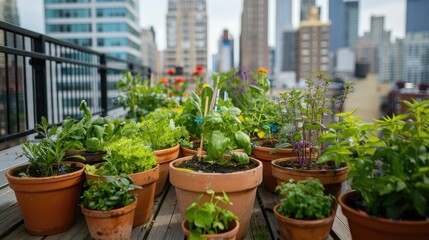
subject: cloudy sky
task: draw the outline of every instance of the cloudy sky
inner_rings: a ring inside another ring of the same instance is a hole
[[[242,9],[242,0],[207,0],[207,5],[209,44],[209,56],[215,53],[218,39],[225,28],[231,32],[236,40],[236,51],[238,48],[238,42],[240,31],[240,21]],[[405,0],[360,0],[359,31],[359,36],[370,29],[370,15],[385,15],[385,28],[392,31],[392,38],[404,37],[405,27]],[[166,47],[166,27],[167,0],[140,0],[140,26],[145,27],[154,26],[156,33],[156,39],[159,49],[162,50]],[[23,27],[37,32],[44,33],[44,23],[43,0],[18,0],[18,6],[22,28]],[[275,37],[274,33],[275,27],[275,6],[276,0],[269,0],[269,5],[269,46],[275,46]],[[299,0],[293,0],[293,26],[298,27],[299,9]],[[328,0],[316,0],[317,4],[322,7],[322,20],[327,20],[328,16]]]

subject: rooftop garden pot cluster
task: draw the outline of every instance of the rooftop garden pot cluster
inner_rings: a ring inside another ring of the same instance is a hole
[[[342,106],[352,88],[351,83],[344,83],[339,91],[333,91],[330,87],[332,83],[325,73],[315,73],[314,78],[306,79],[306,88],[287,91],[274,100],[270,98],[270,83],[267,70],[262,68],[253,73],[241,70],[212,75],[213,86],[204,81],[203,69],[198,68],[192,76],[195,89],[187,89],[189,80],[169,71],[168,76],[153,84],[127,72],[118,84],[119,102],[127,111],[126,119],[94,118],[84,100],[81,104],[82,118],[78,120],[68,117],[59,126],[49,126],[45,118],[39,126],[39,132],[44,138],[36,143],[27,142],[23,146],[23,156],[29,159],[29,164],[9,171],[7,175],[11,188],[15,190],[18,201],[27,197],[30,191],[25,191],[18,185],[20,181],[31,181],[48,178],[76,176],[69,196],[62,191],[63,203],[68,199],[75,201],[59,207],[40,207],[34,224],[23,210],[25,225],[33,235],[45,235],[64,231],[73,225],[74,207],[78,202],[81,185],[85,178],[89,181],[81,201],[82,210],[91,215],[104,214],[108,211],[122,211],[130,214],[125,231],[145,223],[150,218],[154,196],[161,193],[168,177],[175,190],[183,220],[184,231],[193,239],[234,231],[238,240],[245,237],[249,226],[257,188],[263,182],[268,190],[282,196],[281,204],[274,209],[280,225],[286,224],[311,226],[319,237],[327,238],[339,201],[346,216],[358,215],[356,222],[349,220],[353,238],[359,239],[362,232],[375,232],[367,239],[400,239],[400,232],[388,237],[382,236],[378,222],[417,226],[415,239],[426,239],[429,215],[428,200],[429,179],[428,130],[429,101],[406,103],[410,111],[404,114],[389,117],[370,123],[363,123],[353,112],[341,113]],[[65,211],[68,219],[50,232],[41,225],[39,219],[49,219],[54,217],[47,213],[51,208],[56,216]],[[342,182],[351,177],[355,192],[340,196]],[[371,231],[361,230],[361,223],[367,221],[376,226]],[[101,159],[94,161],[88,159],[88,153],[100,153]],[[188,156],[180,157],[180,149],[194,148]],[[281,229],[282,236],[293,234]],[[402,228],[395,224],[395,230]]]

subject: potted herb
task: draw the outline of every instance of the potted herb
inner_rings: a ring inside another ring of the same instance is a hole
[[[43,117],[41,123],[37,125],[37,132],[45,137],[37,143],[26,142],[22,147],[23,153],[19,157],[27,157],[29,164],[16,167],[8,170],[6,174],[10,187],[15,191],[16,198],[28,232],[33,235],[49,235],[63,232],[70,228],[74,223],[75,217],[75,208],[78,201],[81,185],[84,179],[83,173],[84,167],[82,163],[76,163],[64,162],[64,153],[71,143],[64,140],[61,136],[67,135],[67,132],[54,126],[49,129],[48,121]]]
[[[346,180],[348,168],[344,165],[337,166],[334,162],[335,158],[322,164],[315,163],[327,144],[319,139],[326,131],[326,123],[329,119],[329,114],[335,111],[334,106],[341,109],[346,97],[351,90],[351,84],[345,82],[343,92],[336,96],[328,89],[332,81],[327,78],[325,73],[315,73],[315,79],[311,78],[307,79],[307,87],[302,94],[298,94],[291,92],[282,96],[283,115],[287,115],[293,128],[290,135],[289,140],[296,157],[279,159],[272,161],[272,172],[278,183],[292,179],[299,180],[303,180],[309,177],[319,179],[324,186],[325,192],[338,197],[341,190],[341,184]]]
[[[207,194],[211,196],[210,200],[200,204],[202,198],[204,194],[202,194],[186,209],[185,218],[182,222],[182,228],[187,238],[191,240],[204,239],[214,240],[229,239],[235,239],[239,226],[238,218],[232,212],[221,207],[220,205],[233,205],[227,194],[224,192],[222,196],[215,196],[215,191],[208,189]]]
[[[249,158],[247,154],[251,152],[251,145],[249,136],[241,131],[242,125],[236,116],[239,115],[239,108],[231,108],[221,107],[219,111],[214,111],[216,99],[214,96],[209,107],[210,111],[206,115],[203,120],[202,125],[203,141],[207,141],[207,146],[206,155],[192,156],[180,158],[170,163],[170,181],[175,187],[180,209],[183,217],[185,216],[185,210],[201,193],[205,193],[208,188],[212,189],[217,193],[226,192],[235,205],[224,207],[232,212],[239,218],[240,226],[237,236],[238,239],[244,238],[250,223],[251,211],[256,195],[257,186],[262,182],[262,163],[254,158]],[[214,92],[217,92],[219,79],[226,79],[221,76],[215,77],[216,81]],[[246,152],[236,152],[230,151],[235,148],[242,148]],[[223,124],[225,119],[232,119],[234,124]],[[202,201],[209,201],[208,197],[204,196]]]
[[[92,238],[97,239],[130,239],[137,202],[136,194],[130,194],[130,191],[141,188],[140,186],[133,185],[131,178],[125,177],[117,178],[110,176],[104,182],[101,179],[89,181],[89,188],[85,190],[81,199],[81,210],[84,215]]]
[[[77,155],[84,157],[82,158],[69,158],[70,161],[77,161],[90,164],[94,164],[102,161],[103,156],[105,155],[104,146],[113,136],[116,126],[109,117],[98,118],[92,121],[92,114],[85,100],[82,100],[79,109],[83,112],[83,116],[81,120],[75,120],[69,116],[62,122],[63,136],[61,136],[65,141],[70,142],[69,147],[66,151],[66,157]]]
[[[352,180],[352,191],[341,195],[339,201],[344,214],[348,220],[353,239],[428,239],[429,233],[429,183],[427,179],[429,179],[429,100],[418,102],[414,100],[414,102],[404,102],[408,108],[407,112],[370,123],[363,123],[359,116],[353,116],[352,112],[338,114],[345,120],[330,126],[330,134],[324,137],[331,139],[332,143],[324,152],[319,160],[335,159],[342,162],[346,162],[350,170],[349,176]]]
[[[325,195],[323,191],[323,186],[318,179],[307,178],[307,179],[296,182],[291,178],[288,183],[283,182],[275,188],[279,191],[282,198],[280,203],[274,207],[274,213],[278,221],[281,237],[284,239],[328,239],[335,217],[335,211],[333,208],[333,203],[334,197],[331,195]]]
[[[156,182],[159,177],[159,166],[154,155],[149,147],[145,146],[143,140],[136,137],[132,138],[128,138],[122,136],[106,146],[107,152],[104,163],[92,166],[87,164],[85,174],[87,180],[94,180],[100,176],[119,176],[126,173],[133,181],[137,185],[143,188],[134,190],[137,195],[137,208],[134,220],[133,226],[138,226],[147,222],[151,214],[155,194]],[[126,131],[129,124],[123,126],[122,131]]]

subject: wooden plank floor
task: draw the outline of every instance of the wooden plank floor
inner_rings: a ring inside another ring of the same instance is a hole
[[[86,224],[85,220],[79,208],[76,209],[77,213],[77,217],[75,225],[70,229],[64,233],[43,237],[37,237],[29,235],[25,229],[16,201],[14,193],[9,187],[5,187],[0,190],[0,239],[11,240],[21,239],[38,240],[40,239],[51,240],[91,239]],[[133,229],[132,234],[132,239],[138,240],[142,239],[157,240],[185,239],[180,225],[181,219],[174,186],[167,185],[162,194],[155,199],[152,215],[148,223]],[[270,193],[261,186],[257,193],[257,198],[254,205],[251,221],[248,233],[245,240],[253,239],[258,240],[280,239],[279,234],[278,225],[273,213],[273,208],[280,200],[279,196]],[[335,240],[340,239],[347,240],[351,238],[347,222],[339,207],[336,218],[332,229],[330,238]]]

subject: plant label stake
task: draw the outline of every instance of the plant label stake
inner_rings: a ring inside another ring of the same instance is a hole
[[[198,161],[200,161],[202,156],[202,151],[204,138],[202,135],[200,143],[200,147],[197,150]],[[207,95],[205,99],[205,103],[204,116],[202,117],[206,117],[208,110],[208,106],[209,98]]]

